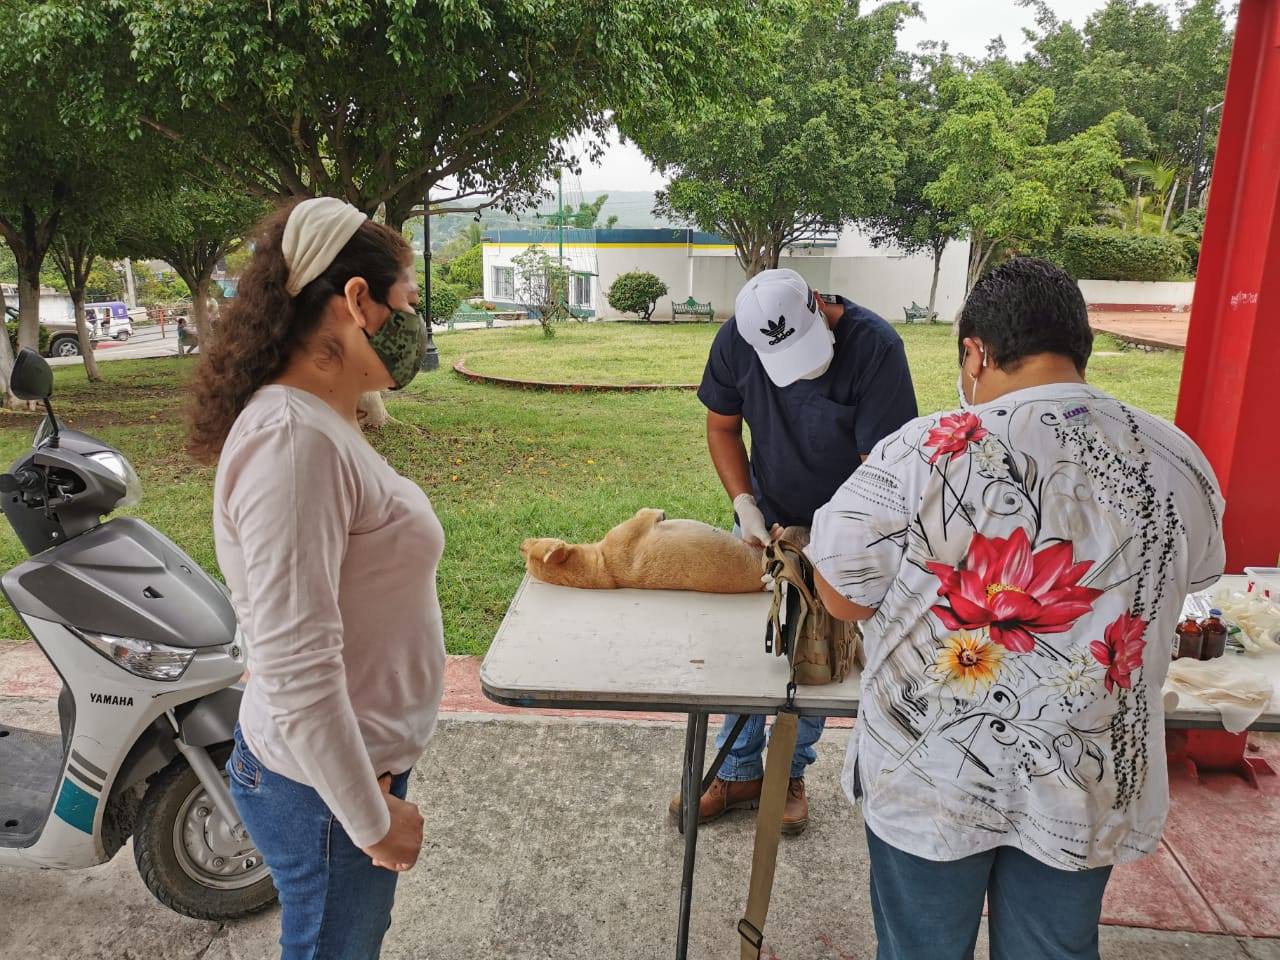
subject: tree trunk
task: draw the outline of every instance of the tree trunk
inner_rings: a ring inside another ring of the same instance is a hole
[[[3,382],[4,396],[5,403],[10,407],[20,402],[9,390],[10,379],[14,360],[14,356],[7,329],[7,301],[2,288],[0,288],[0,315],[4,316],[6,321],[5,325],[4,336],[0,338],[0,378]]]
[[[38,270],[33,274],[23,268],[22,260],[19,260],[18,273],[18,284],[19,300],[18,345],[19,349],[27,347],[37,351],[39,340],[39,322],[40,296]]]
[[[192,312],[192,319],[195,325],[199,344],[204,345],[211,343],[211,332],[209,324],[209,297],[208,293],[211,271],[210,269],[197,276],[186,280],[192,292],[193,301]]]
[[[77,333],[87,378],[89,382],[100,382],[102,378],[97,363],[85,314],[84,297],[84,290],[81,286],[79,290],[71,290]]]
[[[1162,233],[1168,231],[1170,219],[1178,189],[1179,183],[1179,179],[1175,178],[1172,186],[1170,190],[1169,197],[1165,207],[1162,225]]]
[[[940,245],[935,242],[933,246],[933,267],[930,294],[928,302],[929,318],[931,322],[935,315],[936,294],[939,281],[941,258],[946,245],[945,238]]]

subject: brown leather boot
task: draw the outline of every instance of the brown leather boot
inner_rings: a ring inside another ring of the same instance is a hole
[[[732,810],[742,809],[751,810],[758,808],[763,780],[759,779],[744,781],[726,781],[716,777],[701,797],[699,813],[699,823],[706,823],[717,819]],[[680,804],[680,795],[676,794],[669,806],[669,812],[673,819],[679,820]]]
[[[789,835],[795,835],[804,831],[808,823],[809,807],[805,790],[804,778],[790,778],[781,826],[781,833]]]

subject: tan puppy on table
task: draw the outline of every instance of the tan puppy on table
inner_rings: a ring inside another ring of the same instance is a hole
[[[613,529],[598,543],[574,545],[555,538],[526,539],[521,547],[528,571],[540,580],[552,584],[591,589],[631,588],[696,591],[710,593],[749,593],[761,591],[761,552],[728,532],[698,521],[683,519],[668,520],[662,510],[644,509]]]

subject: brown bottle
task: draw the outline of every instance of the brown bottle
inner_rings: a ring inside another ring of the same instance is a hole
[[[1200,660],[1210,660],[1224,655],[1226,645],[1227,628],[1221,617],[1221,611],[1215,608],[1210,610],[1210,616],[1199,622],[1203,635],[1203,640],[1200,655]]]
[[[1200,659],[1204,635],[1200,624],[1192,617],[1188,617],[1177,626],[1177,642],[1174,659]]]

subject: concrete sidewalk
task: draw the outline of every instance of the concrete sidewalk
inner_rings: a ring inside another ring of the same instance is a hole
[[[426,846],[418,868],[402,880],[393,925],[382,955],[390,960],[470,960],[555,958],[559,960],[647,960],[672,956],[682,844],[665,811],[677,779],[684,730],[671,724],[455,714],[443,717],[438,735],[415,771],[410,794],[426,814]],[[242,923],[219,925],[178,917],[153,901],[136,874],[130,850],[123,850],[113,862],[85,872],[0,870],[0,957],[4,960],[257,960],[275,956],[278,919],[274,911]],[[772,960],[860,960],[873,956],[874,937],[866,891],[866,856],[860,817],[838,793],[837,777],[849,733],[834,729],[822,741],[819,761],[808,780],[813,809],[810,830],[783,843],[769,928]],[[700,840],[690,958],[725,958],[738,955],[734,929],[745,896],[753,820],[741,815],[704,828]],[[1112,960],[1167,958],[1280,960],[1280,941],[1102,927],[1103,957]],[[0,717],[11,723],[52,728],[56,722],[48,700],[0,698]]]

